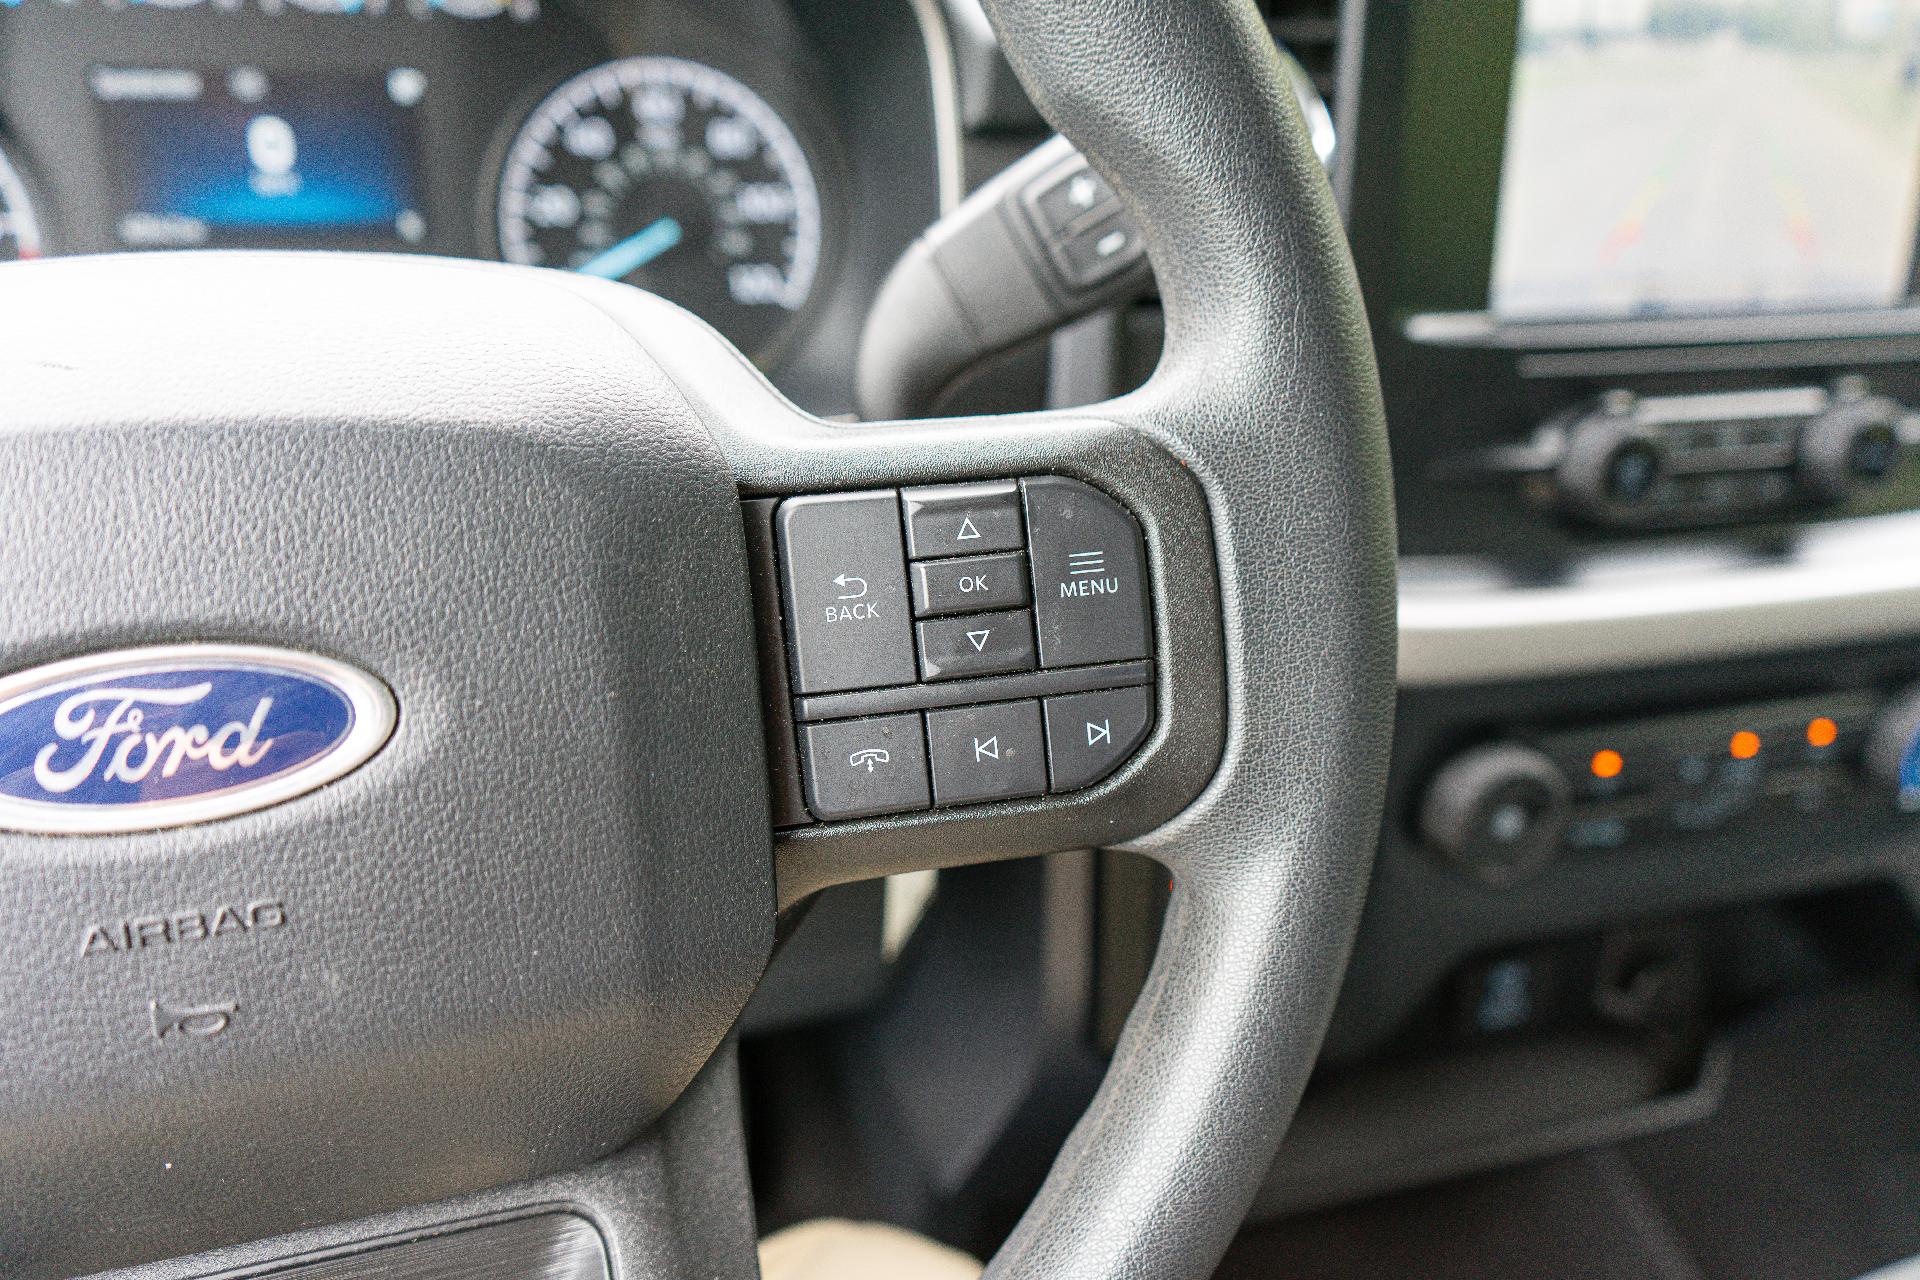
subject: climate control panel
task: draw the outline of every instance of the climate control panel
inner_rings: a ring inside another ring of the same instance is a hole
[[[797,755],[806,808],[816,820],[833,821],[1063,793],[1090,787],[1112,774],[1145,742],[1155,717],[1150,595],[1141,532],[1132,515],[1110,496],[1075,478],[1039,476],[970,483],[800,496],[779,503],[773,523]]]
[[[1545,423],[1527,443],[1487,450],[1459,468],[1466,477],[1511,477],[1531,501],[1588,524],[1628,530],[1676,529],[1775,518],[1839,504],[1890,481],[1908,463],[1914,415],[1896,400],[1872,393],[1860,378],[1841,378],[1832,387],[1808,386],[1646,397],[1617,389]]]
[[[1888,699],[1876,693],[1825,694],[1568,728],[1524,730],[1461,751],[1432,774],[1416,817],[1427,846],[1458,869],[1489,885],[1507,886],[1543,868],[1554,859],[1674,846],[1749,822],[1824,821],[1845,810],[1920,811],[1920,690]]]

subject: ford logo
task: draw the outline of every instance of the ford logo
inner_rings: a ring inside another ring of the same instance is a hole
[[[0,829],[45,834],[100,834],[150,830],[225,818],[277,804],[338,779],[368,760],[389,739],[397,713],[386,686],[355,667],[313,655],[255,645],[183,644],[104,653],[42,666],[0,680]]]

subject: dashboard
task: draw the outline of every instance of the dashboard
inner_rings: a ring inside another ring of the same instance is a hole
[[[1902,28],[1862,29],[1823,49],[1734,23],[1688,34],[1654,29],[1655,5],[1573,6],[1541,0],[1268,0],[1269,23],[1333,99],[1340,140],[1333,170],[1369,312],[1391,429],[1402,559],[1401,700],[1388,807],[1372,895],[1324,1061],[1330,1086],[1311,1097],[1261,1212],[1577,1146],[1594,1135],[1673,1123],[1707,1102],[1710,1058],[1659,1018],[1616,1013],[1643,972],[1679,973],[1688,1037],[1707,1020],[1702,961],[1667,928],[1740,903],[1799,904],[1815,893],[1920,874],[1920,658],[1911,645],[1920,594],[1920,78]],[[961,156],[985,177],[1046,138],[968,0],[0,0],[0,259],[177,248],[392,251],[525,263],[629,281],[686,306],[728,336],[794,401],[823,416],[852,412],[859,333],[891,264],[959,196]],[[1157,358],[1161,319],[1151,302],[985,364],[961,410],[1096,400],[1139,382]],[[882,985],[879,939],[896,921],[878,885],[848,888],[785,953],[748,1031],[850,1012]],[[1159,871],[1104,857],[1097,871],[1099,1025],[1109,1046],[1153,955],[1168,886]],[[1020,712],[1034,737],[1033,697],[1142,697],[1138,689],[999,688],[1002,702],[936,708],[900,635],[894,647],[913,699],[858,712],[901,718]],[[938,766],[895,796],[811,796],[828,818],[941,804]],[[1548,1099],[1560,1112],[1463,1124],[1452,1080],[1490,1096]],[[1410,1118],[1389,1135],[1356,1120],[1379,1097]],[[834,689],[800,710],[804,723],[857,714]],[[1592,1056],[1592,1000],[1628,1066]],[[888,747],[847,742],[873,788]],[[1511,1052],[1524,1089],[1482,1084]],[[1602,1098],[1589,1085],[1598,1075],[1651,1081]],[[991,905],[1047,899],[1027,882]],[[951,904],[989,881],[953,878]]]
[[[547,0],[16,0],[0,6],[0,258],[167,249],[300,249],[423,253],[508,261],[620,279],[666,296],[706,319],[816,412],[841,411],[846,319],[905,242],[937,214],[931,92],[917,20],[904,2],[863,19],[876,56],[855,67],[840,28],[857,17],[838,4],[618,5]]]

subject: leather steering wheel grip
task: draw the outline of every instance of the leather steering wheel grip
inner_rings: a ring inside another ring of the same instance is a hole
[[[1394,696],[1395,540],[1384,416],[1366,320],[1340,219],[1271,39],[1248,0],[986,0],[1008,56],[1038,106],[1114,184],[1141,223],[1165,302],[1168,340],[1160,369],[1138,393],[1080,413],[1129,423],[1155,437],[1201,481],[1214,523],[1227,665],[1227,743],[1216,778],[1185,815],[1135,846],[1170,866],[1177,884],[1158,956],[1099,1093],[988,1276],[1080,1280],[1209,1276],[1234,1235],[1291,1119],[1325,1031],[1363,901],[1383,800]]]

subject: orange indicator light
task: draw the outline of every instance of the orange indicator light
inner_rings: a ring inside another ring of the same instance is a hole
[[[1832,746],[1837,741],[1838,729],[1835,721],[1827,717],[1817,717],[1809,722],[1806,728],[1806,740],[1813,748],[1826,748]]]
[[[1624,769],[1624,758],[1620,752],[1612,749],[1604,749],[1595,753],[1590,762],[1590,770],[1594,777],[1604,780],[1610,780],[1618,777]]]
[[[1761,740],[1758,734],[1751,731],[1741,730],[1732,735],[1729,745],[1730,754],[1736,760],[1749,760],[1757,756],[1761,748]]]

